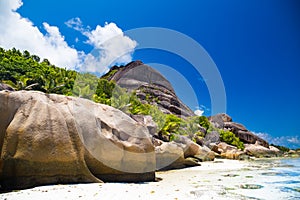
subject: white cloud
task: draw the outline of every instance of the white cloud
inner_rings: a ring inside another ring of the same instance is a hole
[[[108,70],[108,67],[114,64],[125,64],[132,61],[132,54],[134,50],[137,45],[136,41],[135,41],[124,35],[123,31],[114,23],[106,23],[103,27],[98,24],[94,30],[90,30],[89,26],[85,29],[80,18],[73,18],[66,22],[67,26],[81,32],[85,36],[89,39],[85,42],[94,47],[94,50],[86,56],[80,68],[82,71],[97,72],[102,73]]]
[[[203,105],[199,105],[201,106],[197,106],[194,112],[194,114],[198,116],[202,116],[203,114],[203,113],[211,111],[210,110],[210,109]]]
[[[10,49],[14,47],[21,50],[26,50],[43,58],[47,58],[52,63],[56,65],[61,67],[74,68],[79,62],[79,58],[80,52],[77,52],[77,50],[68,46],[64,38],[59,31],[58,27],[51,26],[47,23],[43,23],[43,26],[46,31],[46,34],[42,34],[40,30],[35,26],[33,24],[30,20],[23,17],[15,11],[23,5],[22,0],[0,0],[0,44],[3,48]]]
[[[205,111],[201,110],[198,109],[194,111],[194,114],[198,116],[202,116],[204,112]]]
[[[80,18],[76,17],[77,18],[73,18],[69,20],[66,22],[65,23],[69,28],[73,28],[75,30],[80,31],[82,32],[86,30],[83,28],[83,26],[82,22]]]
[[[63,67],[80,70],[80,71],[95,72],[102,74],[108,70],[110,65],[119,64],[126,64],[132,60],[132,54],[137,44],[136,42],[125,36],[122,30],[114,23],[107,23],[102,27],[98,25],[94,30],[90,30],[90,27],[84,27],[80,18],[74,18],[65,23],[66,25],[78,31],[88,38],[84,43],[91,45],[94,49],[93,51],[87,54],[68,45],[64,37],[56,26],[52,26],[45,22],[43,23],[43,27],[46,32],[44,35],[29,19],[27,19],[21,16],[17,11],[23,4],[22,0],[0,0],[0,46],[6,49],[10,49],[14,47],[23,51],[27,50],[31,53],[37,55],[42,58],[47,58],[51,63],[61,67]],[[78,37],[75,42],[79,42]]]
[[[289,142],[295,144],[299,144],[300,146],[300,140],[298,136],[294,136],[296,137],[290,137],[286,140]]]
[[[267,133],[255,132],[253,132],[253,133],[269,142],[271,144],[279,145],[281,146],[285,146],[291,148],[300,148],[300,140],[299,136],[286,136],[274,137]]]

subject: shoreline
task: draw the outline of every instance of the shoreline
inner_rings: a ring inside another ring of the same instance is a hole
[[[278,177],[272,175],[270,169],[279,165],[282,159],[276,158],[277,159],[267,160],[259,159],[251,161],[243,161],[223,159],[218,159],[208,162],[202,162],[200,166],[175,170],[156,172],[157,178],[163,178],[158,182],[134,183],[101,183],[56,185],[42,186],[24,190],[0,194],[0,199],[6,200],[21,199],[27,200],[32,199],[125,199],[161,199],[163,196],[163,199],[224,199],[266,199],[270,193],[274,193],[280,198],[285,198],[287,194],[279,194],[274,187],[269,186],[267,183],[271,181],[278,181]],[[247,187],[257,187],[263,188],[244,188]],[[267,176],[262,176],[262,174],[267,174]]]

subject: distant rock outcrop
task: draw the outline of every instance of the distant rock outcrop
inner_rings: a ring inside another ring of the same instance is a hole
[[[173,88],[169,81],[159,72],[151,67],[142,63],[141,61],[135,61],[123,66],[119,67],[115,66],[104,76],[109,80],[113,80],[120,86],[127,89],[129,91],[135,90],[137,96],[142,102],[146,102],[157,105],[161,111],[167,114],[174,114],[183,117],[194,116],[193,111],[189,108],[177,97]]]
[[[1,189],[11,189],[23,188],[45,184],[114,181],[128,181],[132,182],[151,181],[155,180],[155,171],[156,167],[155,150],[148,131],[146,127],[141,125],[122,112],[109,106],[94,103],[84,99],[31,91],[20,91],[16,92],[0,91],[0,145],[1,149],[0,170],[0,181]]]
[[[249,155],[254,156],[259,158],[264,157],[274,157],[281,156],[282,154],[282,152],[278,149],[276,147],[270,146],[270,148],[266,148],[266,147],[259,145],[261,144],[255,143],[257,144],[246,144],[245,147],[245,152]]]
[[[208,118],[215,127],[231,131],[232,132],[243,142],[247,144],[253,144],[257,143],[262,146],[268,148],[269,148],[269,146],[268,142],[251,132],[247,130],[247,129],[244,125],[234,122],[232,122],[232,118],[228,115],[223,113],[222,114],[218,114]]]

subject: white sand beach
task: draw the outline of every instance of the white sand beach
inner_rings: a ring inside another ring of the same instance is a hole
[[[57,185],[37,187],[30,189],[0,194],[0,199],[4,200],[23,199],[21,200],[44,199],[64,199],[68,200],[79,199],[86,199],[90,200],[97,199],[166,199],[174,200],[179,199],[286,199],[290,193],[280,193],[277,188],[265,184],[273,180],[278,180],[278,177],[268,176],[262,176],[263,173],[273,173],[269,170],[274,164],[271,162],[270,166],[260,164],[255,162],[217,159],[213,162],[204,162],[198,167],[189,168],[178,170],[174,170],[163,172],[157,172],[157,177],[162,178],[162,180],[158,182],[141,183],[137,184],[129,183],[114,183],[92,184]],[[246,189],[246,187],[255,187],[258,185],[263,188]]]

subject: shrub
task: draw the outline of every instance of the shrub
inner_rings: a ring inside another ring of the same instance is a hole
[[[207,117],[203,116],[199,116],[198,119],[199,117],[199,123],[202,127],[206,129],[206,132],[210,127],[211,126],[210,122],[209,122]]]
[[[95,103],[100,103],[108,105],[111,105],[111,100],[113,93],[112,95],[114,88],[115,90],[116,84],[114,82],[106,80],[107,79],[99,79],[96,90],[95,94],[93,96],[93,101],[97,102]]]
[[[230,131],[222,130],[220,129],[219,131],[220,135],[220,139],[221,141],[231,145],[235,146],[239,149],[244,150],[245,146],[244,148],[244,143],[242,141],[241,142],[239,138],[235,136],[235,134]]]
[[[77,96],[83,98],[89,99],[93,99],[95,92],[96,91],[99,84],[99,78],[92,74],[88,73],[78,73],[75,80],[72,92],[73,92],[73,96]]]
[[[149,115],[152,116],[153,121],[157,124],[157,127],[159,131],[163,128],[166,122],[166,113],[165,115],[162,111],[161,112],[157,106],[155,106],[151,105],[149,111]]]
[[[132,114],[136,114],[149,115],[151,106],[152,105],[146,104],[141,103],[141,102],[137,97],[135,93],[136,92],[133,92],[130,97],[129,113],[130,112]]]

